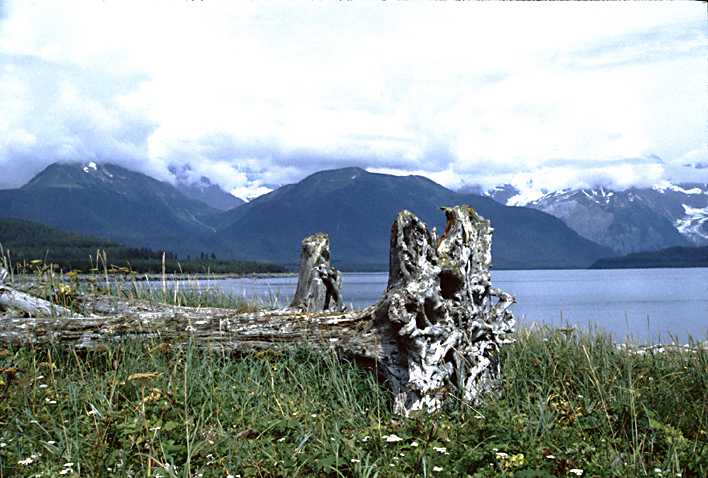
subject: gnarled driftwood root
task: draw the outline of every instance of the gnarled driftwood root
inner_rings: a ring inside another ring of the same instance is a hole
[[[426,225],[408,211],[400,212],[392,229],[388,288],[374,308],[380,329],[392,328],[384,359],[393,390],[396,394],[396,411],[404,416],[422,409],[437,410],[441,405],[445,392],[451,388],[462,388],[466,400],[472,400],[486,382],[497,377],[499,372],[498,351],[503,344],[510,343],[515,320],[508,308],[514,301],[513,296],[491,288],[489,270],[491,262],[491,230],[489,223],[467,206],[443,208],[447,217],[446,234],[438,241],[435,232],[429,233]]]

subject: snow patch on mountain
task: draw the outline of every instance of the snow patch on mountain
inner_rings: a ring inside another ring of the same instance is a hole
[[[688,195],[699,195],[704,194],[708,195],[708,191],[703,191],[701,188],[697,187],[688,190],[681,187],[677,185],[674,185],[665,181],[661,184],[653,188],[653,189],[662,193],[668,191],[672,191]]]
[[[602,186],[599,190],[595,189],[587,190],[583,189],[581,192],[590,200],[600,205],[609,205],[614,194],[612,191],[606,191]],[[632,200],[631,196],[628,200]]]
[[[92,178],[96,178],[102,180],[100,181],[106,182],[113,178],[113,176],[105,167],[102,163],[97,163],[93,161],[83,164],[82,170]],[[74,165],[80,167],[81,167],[81,163]]]
[[[512,187],[516,193],[508,199],[504,204],[508,206],[525,206],[529,204],[541,202],[542,201],[548,199],[562,196],[571,191],[569,189],[550,192],[546,190],[540,190],[531,188],[521,189],[507,185],[505,190],[508,191]],[[491,191],[484,195],[497,199],[497,195]],[[498,187],[495,192],[499,190]]]
[[[685,236],[695,244],[700,245],[708,242],[708,227],[704,227],[708,221],[708,207],[702,208],[695,208],[684,204],[685,216],[675,221],[674,225],[681,234]]]

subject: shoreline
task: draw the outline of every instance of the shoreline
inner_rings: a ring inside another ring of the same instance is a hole
[[[109,272],[107,276],[109,280],[126,282],[135,281],[139,282],[154,281],[192,281],[234,279],[260,279],[277,278],[298,277],[298,274],[293,272],[273,273],[254,273],[244,274],[222,273],[196,274],[180,273],[181,274],[169,273],[157,273],[149,274],[127,273],[117,272],[113,273]],[[71,275],[60,273],[55,273],[54,280],[57,279],[67,281],[75,280],[81,282],[105,282],[106,278],[106,274],[102,273],[92,274],[81,274]],[[8,276],[6,282],[13,282],[20,283],[25,281],[30,282],[42,282],[49,279],[45,277],[40,277],[35,274],[24,274],[20,276],[15,275],[14,280],[10,281]]]

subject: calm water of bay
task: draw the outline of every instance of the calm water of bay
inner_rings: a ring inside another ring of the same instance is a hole
[[[578,326],[586,328],[597,326],[613,334],[622,342],[626,336],[643,343],[672,342],[671,335],[681,343],[687,342],[689,333],[696,340],[708,340],[708,268],[687,269],[560,270],[492,271],[492,286],[515,295],[517,303],[511,308],[518,322]],[[263,279],[228,279],[208,281],[210,285],[224,292],[233,292],[249,298],[285,306],[293,296],[297,283],[297,277],[278,277]],[[387,273],[345,273],[343,279],[343,296],[345,304],[356,309],[362,309],[376,302],[384,291],[387,283]]]
[[[637,269],[603,270],[517,271],[492,271],[492,285],[515,295],[517,302],[512,308],[519,323],[525,318],[527,322],[534,322],[559,325],[567,323],[587,328],[596,325],[614,334],[620,341],[629,336],[639,342],[672,343],[671,335],[681,343],[686,343],[689,333],[696,340],[707,340],[708,322],[708,268],[688,269]]]

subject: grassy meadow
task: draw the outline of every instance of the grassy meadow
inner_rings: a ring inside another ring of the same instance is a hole
[[[375,370],[365,369],[341,355],[309,348],[241,355],[197,348],[192,342],[170,343],[146,339],[108,342],[90,351],[63,349],[59,343],[0,348],[0,477],[302,477],[513,477],[517,478],[584,477],[708,477],[708,350],[700,345],[640,349],[597,330],[583,331],[526,324],[516,334],[516,342],[501,349],[501,379],[470,405],[451,392],[444,409],[437,414],[404,419],[392,413],[392,398]],[[247,310],[260,306],[214,291],[159,289],[150,292],[122,287],[112,287],[112,293],[189,305],[227,307]],[[74,283],[66,294],[45,282],[46,295],[69,307],[76,295],[101,283]]]

